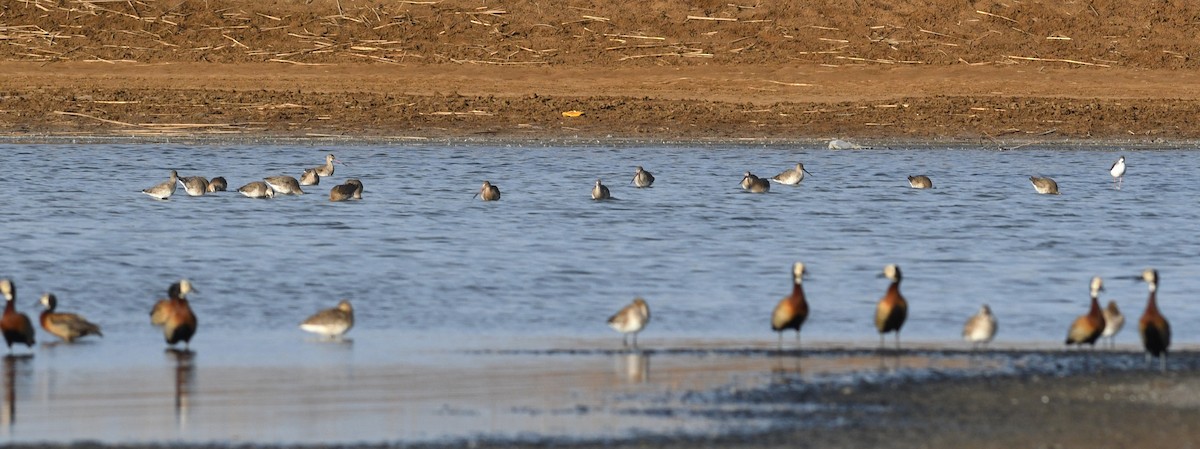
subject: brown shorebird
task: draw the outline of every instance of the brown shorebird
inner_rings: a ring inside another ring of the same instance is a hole
[[[917,175],[915,176],[910,176],[907,178],[911,187],[917,189],[930,189],[934,187],[931,180],[928,176],[924,175]]]
[[[334,163],[343,163],[335,158],[334,154],[331,153],[326,156],[326,162],[324,165],[313,168],[317,175],[321,177],[325,177],[332,176],[334,172]]]
[[[176,170],[171,170],[169,180],[158,184],[152,187],[142,190],[142,192],[159,200],[166,200],[170,198],[176,190],[179,178]]]
[[[208,185],[207,191],[210,193],[220,191],[226,191],[227,187],[227,180],[223,177],[216,177],[209,180]]]
[[[965,341],[972,343],[973,349],[979,346],[985,346],[992,341],[997,330],[997,321],[990,308],[987,304],[983,304],[978,313],[974,315],[965,323],[962,335]]]
[[[193,176],[189,177],[183,177],[179,178],[180,183],[184,186],[187,195],[192,196],[202,196],[208,192],[209,181],[203,177],[199,176]]]
[[[254,181],[239,188],[238,191],[246,197],[259,199],[264,198],[273,198],[275,195],[275,191],[266,183],[262,181]]]
[[[1038,194],[1052,194],[1056,195],[1060,193],[1056,182],[1052,179],[1048,177],[1042,177],[1030,176],[1030,180]]]
[[[631,182],[637,187],[640,188],[650,187],[653,183],[655,179],[653,175],[649,172],[644,170],[642,166],[637,166],[635,170],[635,174]]]
[[[1105,322],[1105,327],[1100,338],[1108,338],[1111,348],[1115,348],[1115,336],[1122,328],[1125,322],[1125,319],[1118,307],[1116,302],[1110,300],[1106,308],[1102,312]]]
[[[608,325],[615,330],[623,334],[623,344],[629,347],[628,340],[629,334],[633,334],[633,346],[637,348],[637,334],[644,329],[650,318],[650,312],[648,305],[644,299],[637,297],[632,303],[626,306],[608,319]]]
[[[357,200],[361,200],[362,198],[363,184],[357,179],[348,179],[344,184],[338,185],[332,188],[330,192],[329,198],[331,202],[338,202],[352,199]]]
[[[769,191],[770,187],[770,183],[766,180],[758,177],[747,171],[744,176],[740,184],[744,190],[754,193],[764,193]]]
[[[316,169],[305,169],[298,183],[302,186],[315,185],[319,185],[320,177],[317,173]]]
[[[264,178],[265,182],[278,194],[287,195],[300,195],[304,194],[296,178],[290,176],[283,175]]]
[[[354,325],[354,314],[352,306],[348,300],[341,300],[336,307],[320,311],[304,320],[300,325],[300,329],[310,332],[322,335],[331,338],[339,338],[349,330]]]
[[[593,200],[602,200],[611,199],[610,191],[608,187],[603,185],[601,180],[597,179],[591,191],[591,196]]]
[[[488,181],[484,181],[479,192],[478,192],[472,197],[479,196],[484,201],[495,201],[499,200],[501,195],[498,186],[493,185]]]
[[[796,185],[803,181],[806,173],[812,175],[804,167],[803,163],[797,163],[794,168],[788,169],[771,178],[772,181],[787,185]]]

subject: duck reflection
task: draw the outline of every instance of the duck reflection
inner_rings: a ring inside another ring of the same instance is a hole
[[[642,351],[636,351],[632,352],[614,354],[614,367],[617,378],[623,382],[628,383],[645,383],[650,380],[649,355]]]
[[[189,350],[180,350],[173,347],[166,350],[167,358],[175,363],[175,391],[174,402],[176,417],[180,430],[185,430],[190,407],[190,398],[195,376],[193,360],[196,354]]]
[[[25,378],[31,375],[30,363],[33,355],[11,355],[4,356],[3,367],[4,390],[3,408],[0,412],[0,434],[8,436],[16,419],[17,377]]]

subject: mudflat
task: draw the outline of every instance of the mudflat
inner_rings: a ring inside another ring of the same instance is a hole
[[[1200,30],[1200,6],[1157,2],[1015,3],[931,1],[867,2],[814,1],[800,5],[709,2],[573,2],[551,5],[524,1],[493,5],[462,1],[377,3],[357,1],[60,2],[29,0],[4,6],[0,20],[0,133],[7,135],[342,137],[554,139],[558,138],[682,140],[782,139],[977,140],[999,145],[1007,139],[1046,140],[1102,139],[1147,142],[1200,137],[1190,120],[1200,112],[1200,67],[1184,44]]]

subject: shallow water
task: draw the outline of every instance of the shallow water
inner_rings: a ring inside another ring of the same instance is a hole
[[[148,309],[170,283],[186,276],[197,286],[191,302],[202,323],[195,341],[197,372],[249,369],[262,374],[309,362],[327,369],[389,369],[419,360],[472,373],[478,366],[459,350],[530,345],[550,349],[569,338],[615,349],[621,343],[603,320],[637,295],[648,299],[654,318],[640,339],[644,347],[686,338],[775,343],[767,320],[775,302],[790,291],[790,265],[799,259],[810,268],[805,287],[813,312],[804,329],[805,341],[874,346],[873,307],[888,283],[877,275],[887,262],[901,265],[910,311],[903,338],[935,345],[958,345],[962,322],[983,303],[989,303],[1001,322],[996,344],[1057,346],[1072,318],[1086,311],[1089,277],[1099,275],[1108,279],[1102,300],[1117,299],[1129,319],[1117,343],[1136,344],[1135,323],[1145,302],[1146,285],[1128,278],[1151,266],[1161,271],[1160,306],[1175,326],[1175,342],[1194,345],[1200,338],[1187,324],[1200,319],[1200,304],[1186,299],[1199,288],[1196,195],[1200,154],[1192,150],[1125,150],[1118,148],[1028,148],[1012,151],[966,148],[913,148],[843,151],[793,147],[599,147],[441,146],[99,145],[0,145],[0,198],[6,255],[0,258],[0,275],[15,280],[20,308],[31,314],[41,292],[56,292],[62,310],[81,313],[104,327],[107,337],[84,346],[37,348],[34,359],[15,365],[37,381],[65,370],[118,373],[124,365],[171,371],[176,364],[162,355],[160,334],[146,322]],[[247,182],[320,164],[328,151],[347,163],[303,196],[251,201],[232,190]],[[304,316],[348,297],[357,309],[352,358],[310,340],[295,327]],[[180,189],[170,201],[157,201],[138,192],[167,178],[170,168],[185,176],[227,177],[231,191],[192,199]],[[813,173],[800,187],[773,185],[769,194],[746,194],[737,186],[744,170],[770,177],[798,161]],[[237,433],[218,432],[223,412],[192,423],[208,431],[127,436],[131,439],[240,440]],[[328,203],[328,190],[349,177],[360,178],[366,187],[362,202]],[[320,441],[322,435],[290,438],[308,422],[283,420],[281,430],[251,434],[250,441]],[[82,432],[70,436],[34,426],[9,433],[19,439],[122,438]],[[1027,180],[1032,173],[1056,178],[1063,195],[1037,195]],[[1106,168],[1123,153],[1131,167],[1121,190],[1115,190]],[[502,188],[503,200],[487,204],[470,197],[485,178]],[[63,402],[51,392],[30,399],[47,417],[62,413]],[[639,164],[658,178],[653,188],[636,190],[628,183]],[[603,178],[618,200],[598,203],[588,198],[594,179]],[[937,188],[928,192],[909,189],[905,176],[927,173]],[[435,437],[488,434],[495,426],[459,433],[429,430]],[[401,432],[375,436],[387,440],[421,439],[422,435]],[[576,428],[543,421],[532,420],[569,434]],[[594,361],[610,376],[612,360]],[[521,360],[501,357],[500,365],[523,365]],[[214,380],[245,377],[208,374]]]

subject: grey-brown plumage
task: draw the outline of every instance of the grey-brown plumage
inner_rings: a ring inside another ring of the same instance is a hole
[[[1038,194],[1053,194],[1055,195],[1060,194],[1057,183],[1052,179],[1048,177],[1040,177],[1032,176],[1029,178]]]
[[[640,188],[650,187],[653,183],[655,179],[653,175],[649,171],[644,170],[642,166],[637,166],[635,170],[635,175],[631,182],[637,187]]]
[[[602,200],[611,199],[610,191],[608,187],[603,185],[601,180],[597,179],[591,191],[591,196],[593,200]]]
[[[357,179],[349,179],[343,184],[335,186],[331,189],[329,198],[331,202],[336,202],[348,200],[361,200],[362,198],[363,184]]]
[[[607,322],[610,327],[623,334],[623,343],[628,347],[628,338],[629,334],[633,334],[633,346],[637,347],[637,334],[644,329],[650,318],[650,311],[647,303],[643,298],[637,297],[632,302],[610,317]]]
[[[933,188],[933,184],[931,180],[928,176],[924,175],[917,175],[913,176],[910,176],[907,178],[910,184],[910,187],[917,189],[929,189]]]
[[[479,192],[472,196],[474,197],[478,196],[484,201],[496,201],[500,199],[501,195],[498,186],[492,184],[488,181],[484,181]]]
[[[48,293],[43,295],[40,301],[45,310],[41,313],[39,321],[43,329],[69,343],[79,338],[90,335],[103,336],[100,327],[77,314],[56,312],[57,300],[55,295]]]
[[[225,178],[221,177],[216,177],[208,181],[208,186],[207,190],[209,193],[213,192],[222,191],[226,191],[227,187],[227,182]]]
[[[791,168],[784,171],[771,178],[773,180],[782,184],[789,185],[796,185],[802,182],[806,173],[812,175],[804,167],[803,163],[797,163],[794,168]]]
[[[302,186],[314,185],[318,185],[320,180],[320,175],[318,175],[316,169],[305,169],[298,183]]]
[[[238,191],[246,197],[259,199],[264,198],[273,198],[275,195],[275,191],[266,183],[262,181],[254,181],[239,188]]]
[[[334,162],[341,163],[341,161],[335,158],[334,154],[331,153],[326,156],[326,162],[324,165],[313,168],[317,175],[321,177],[325,177],[332,176],[334,172]]]
[[[200,176],[193,176],[189,177],[183,177],[179,178],[180,183],[184,186],[187,195],[192,196],[203,196],[208,190],[209,181],[205,178]]]
[[[307,318],[300,324],[300,328],[306,331],[323,335],[332,338],[336,338],[346,333],[354,325],[354,315],[352,306],[348,300],[341,300],[334,308],[323,310]]]
[[[169,180],[155,185],[155,186],[142,190],[143,193],[160,200],[167,200],[173,195],[176,190],[179,179],[178,174],[176,170],[171,170]]]
[[[297,179],[290,176],[283,175],[264,178],[265,182],[278,194],[289,195],[300,195],[304,194]]]
[[[765,179],[760,178],[748,171],[746,171],[741,182],[741,187],[745,190],[754,193],[764,193],[770,191],[770,183]]]

